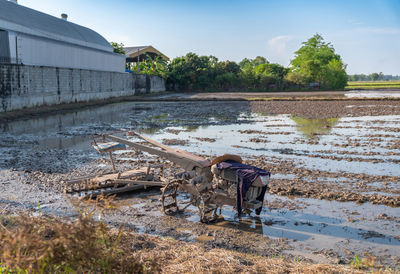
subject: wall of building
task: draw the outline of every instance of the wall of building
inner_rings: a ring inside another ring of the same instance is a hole
[[[0,58],[5,59],[1,62],[4,63],[9,59],[12,63],[39,66],[53,66],[63,68],[70,68],[95,70],[118,72],[125,72],[125,55],[115,54],[112,47],[107,40],[98,33],[88,28],[73,23],[8,1],[0,0]],[[4,36],[8,33],[8,37]]]
[[[111,52],[108,52],[67,43],[36,36],[24,34],[18,34],[10,32],[9,35],[11,57],[19,63],[26,65],[30,65],[51,66],[63,68],[70,68],[94,70],[121,72],[125,72],[125,56]]]
[[[4,31],[0,29],[0,62],[10,62],[10,56],[9,43],[8,32]]]
[[[35,107],[82,102],[89,102],[95,100],[102,100],[115,97],[131,96],[154,92],[158,92],[165,91],[165,81],[161,78],[156,76],[136,75],[127,73],[109,72],[90,70],[58,68],[56,67],[32,66],[9,64],[0,64],[0,112],[3,112]]]

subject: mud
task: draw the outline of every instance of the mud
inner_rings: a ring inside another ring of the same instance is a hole
[[[272,174],[270,187],[260,216],[246,215],[239,220],[232,207],[223,207],[216,224],[206,225],[198,222],[197,208],[189,207],[184,213],[173,216],[164,216],[160,210],[160,192],[157,188],[118,196],[119,209],[104,217],[112,225],[126,227],[138,232],[169,237],[188,242],[200,242],[208,248],[218,247],[274,257],[303,258],[314,261],[351,263],[355,255],[376,257],[376,262],[394,268],[398,267],[400,254],[400,171],[399,167],[400,155],[400,109],[397,101],[295,102],[278,101],[266,102],[197,102],[121,103],[67,113],[0,124],[0,212],[9,213],[28,212],[32,214],[45,214],[72,217],[77,214],[70,200],[78,198],[63,195],[63,181],[82,176],[110,172],[111,168],[107,155],[99,155],[90,147],[91,135],[114,131],[122,128],[135,129],[157,141],[209,158],[226,153],[241,154],[247,163],[270,170]],[[179,168],[170,163],[144,153],[124,149],[115,153],[117,168],[122,170],[160,163],[165,165],[165,176],[179,172]],[[183,201],[189,198],[183,193],[178,198]]]
[[[267,114],[265,115],[278,114],[290,114],[302,117],[313,118],[325,118],[348,117],[370,116],[385,115],[400,115],[400,101],[397,100],[393,101],[385,101],[379,100],[373,101],[347,100],[345,101],[255,101],[251,102],[251,108],[253,112]]]
[[[163,138],[162,143],[169,146],[178,145],[182,146],[189,145],[189,142],[185,140],[173,139],[164,139]]]
[[[212,143],[216,141],[216,139],[214,138],[210,138],[202,137],[204,138],[200,137],[195,137],[195,139],[203,142],[208,142]]]

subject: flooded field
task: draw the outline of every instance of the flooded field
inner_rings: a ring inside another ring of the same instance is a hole
[[[400,98],[400,94],[399,90],[350,90],[349,92],[345,94],[346,97],[351,98],[361,98],[359,97],[366,98]]]
[[[40,117],[0,124],[0,175],[3,179],[0,183],[0,205],[10,211],[35,211],[39,202],[43,212],[61,215],[73,214],[73,208],[62,194],[62,180],[111,170],[107,159],[93,150],[90,145],[92,135],[122,129],[134,129],[159,142],[210,158],[226,153],[239,154],[249,163],[270,170],[272,174],[269,193],[265,196],[264,209],[259,217],[250,214],[238,219],[232,206],[222,208],[218,221],[211,225],[199,224],[196,208],[190,208],[183,215],[165,216],[160,212],[159,189],[121,195],[119,211],[107,217],[110,223],[124,225],[140,232],[168,236],[187,241],[197,241],[208,245],[272,256],[296,256],[322,262],[349,262],[356,256],[372,256],[383,265],[398,266],[400,254],[400,109],[398,102],[386,101],[343,102],[328,104],[324,102],[211,102],[161,102],[121,103],[44,117]],[[117,152],[117,165],[121,169],[156,161],[155,157],[126,150]],[[181,194],[180,200],[188,199],[187,195]]]

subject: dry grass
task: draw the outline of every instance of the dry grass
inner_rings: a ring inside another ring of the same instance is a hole
[[[154,258],[160,266],[163,273],[236,273],[240,272],[249,273],[364,273],[350,266],[327,264],[314,264],[280,258],[266,258],[255,255],[247,254],[215,248],[208,250],[200,244],[187,244],[180,241],[170,239],[170,240],[142,235],[136,238],[136,244],[140,246],[140,242],[145,243],[151,243],[151,247],[141,249],[138,253],[141,258]]]
[[[113,208],[112,203],[107,200],[97,201],[93,204],[85,204],[85,210],[78,208],[80,215],[74,222],[47,217],[35,217],[22,216],[12,217],[0,215],[0,273],[36,273],[61,272],[74,273],[78,272],[129,273],[230,273],[238,272],[253,273],[362,273],[356,266],[348,266],[328,264],[316,264],[279,258],[268,258],[215,248],[210,249],[201,244],[190,244],[176,240],[132,233],[128,231],[113,229],[102,223],[93,220],[94,211],[102,213]]]
[[[79,216],[74,222],[61,221],[60,219],[40,217],[35,218],[27,216],[9,217],[3,217],[0,229],[0,260],[3,269],[0,268],[0,272],[30,272],[38,273],[61,272],[102,272],[106,273],[117,272],[142,273],[153,269],[146,269],[143,264],[139,263],[135,256],[130,250],[122,249],[120,238],[123,232],[112,231],[106,224],[92,220],[95,209],[91,211],[81,211]]]

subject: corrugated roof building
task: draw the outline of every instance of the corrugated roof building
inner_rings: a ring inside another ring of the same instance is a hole
[[[52,66],[54,67],[73,68],[107,71],[116,71],[121,72],[125,71],[125,56],[114,53],[112,46],[108,43],[106,39],[96,32],[88,28],[67,21],[67,17],[64,13],[62,18],[57,18],[49,15],[17,4],[15,0],[13,1],[0,0],[0,62],[21,63],[27,65]]]
[[[145,60],[149,55],[151,58],[155,58],[158,56],[165,60],[165,61],[169,61],[169,57],[168,57],[156,49],[152,46],[136,46],[134,47],[124,47],[125,54],[127,62],[127,63],[132,62],[139,62]]]

